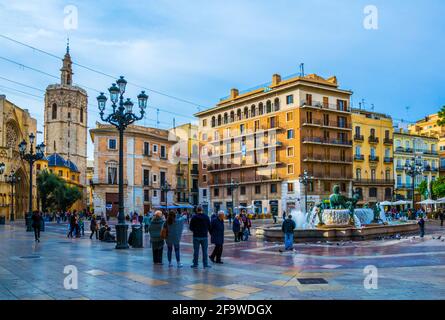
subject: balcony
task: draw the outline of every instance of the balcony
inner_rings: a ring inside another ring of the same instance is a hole
[[[250,179],[243,180],[239,181],[237,181],[239,185],[243,185],[254,184],[270,182],[277,182],[282,180],[278,175],[274,174],[275,175],[267,176],[256,176]],[[229,179],[228,181],[223,180],[221,181],[214,181],[210,186],[216,187],[223,186],[228,186],[232,183]]]
[[[368,158],[369,162],[379,162],[379,157],[377,156],[368,155],[370,156]]]
[[[199,175],[199,172],[198,168],[192,168],[191,170],[191,174],[194,175]]]
[[[176,174],[177,176],[181,176],[184,175],[184,170],[182,170],[182,169],[178,167],[177,169],[176,167]]]
[[[404,166],[397,165],[396,167],[396,171],[404,171]]]
[[[323,144],[339,146],[345,146],[347,147],[352,146],[352,142],[353,141],[349,140],[327,139],[319,137],[303,137],[303,143],[319,144]]]
[[[187,186],[185,182],[178,182],[176,186],[176,189],[186,189],[187,187]]]
[[[428,150],[430,151],[423,151],[424,156],[425,155],[438,156],[438,152],[436,151]]]
[[[368,141],[368,142],[372,144],[376,144],[379,143],[379,138],[374,136],[369,136]]]
[[[395,151],[397,153],[406,153],[411,154],[413,153],[413,149],[411,148],[397,147]]]
[[[352,180],[352,174],[348,173],[344,174],[336,172],[330,173],[316,171],[314,172],[308,172],[308,175],[312,176],[316,179],[321,180]]]
[[[401,183],[403,184],[397,184],[396,188],[399,189],[411,189],[413,188],[413,184],[411,184],[413,183],[409,184],[404,183],[406,184]]]
[[[387,138],[385,136],[384,140],[384,144],[387,145],[393,145],[393,139]]]
[[[343,158],[338,156],[334,156],[326,157],[325,155],[317,154],[306,154],[301,156],[304,162],[326,162],[335,163],[346,164],[350,164],[353,162],[352,161],[351,157],[345,157]]]
[[[357,161],[364,161],[364,155],[360,154],[360,155],[355,154],[357,155],[354,155],[354,160]]]
[[[212,164],[207,167],[208,172],[214,172],[225,171],[238,170],[249,169],[258,167],[277,166],[282,164],[283,163],[277,160],[275,162],[263,161],[262,162],[237,164]]]
[[[335,121],[330,121],[327,123],[324,122],[323,125],[325,127],[339,129],[352,130],[352,125],[351,123],[347,123]]]
[[[393,158],[391,157],[384,157],[384,163],[389,164],[389,163],[393,163]]]
[[[322,121],[318,119],[302,119],[302,125],[305,126],[320,126],[322,125]]]
[[[335,104],[329,104],[323,103],[319,101],[315,101],[301,100],[300,105],[301,108],[309,107],[312,108],[334,111],[345,113],[350,113],[351,109],[348,107],[343,107],[339,105]]]
[[[429,166],[424,166],[423,169],[424,172],[431,172],[432,170],[431,166],[427,165]]]
[[[362,135],[356,135],[358,134],[354,135],[354,141],[359,142],[363,142],[364,140],[364,136]]]
[[[354,179],[354,184],[357,185],[394,185],[395,181],[394,179],[365,179],[358,178]]]

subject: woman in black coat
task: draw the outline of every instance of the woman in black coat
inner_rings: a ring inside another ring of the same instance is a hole
[[[211,236],[211,242],[215,245],[214,249],[212,253],[209,257],[211,261],[215,263],[222,264],[221,258],[223,250],[224,236],[224,217],[225,215],[223,211],[220,211],[217,216],[212,219],[210,232]]]

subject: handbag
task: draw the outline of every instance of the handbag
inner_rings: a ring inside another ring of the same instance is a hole
[[[162,240],[166,240],[168,236],[168,230],[167,226],[164,226],[161,230],[160,236]]]

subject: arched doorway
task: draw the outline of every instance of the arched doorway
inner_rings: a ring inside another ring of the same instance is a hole
[[[15,175],[21,179],[16,183],[14,193],[15,197],[15,203],[14,207],[15,217],[18,219],[24,219],[26,213],[28,209],[29,185],[28,179],[23,170],[23,168],[18,168]]]

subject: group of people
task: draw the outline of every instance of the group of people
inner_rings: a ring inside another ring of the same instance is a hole
[[[166,218],[162,211],[159,210],[154,213],[152,217],[146,216],[142,220],[148,233],[150,234],[150,242],[153,254],[153,261],[155,265],[162,265],[164,245],[167,244],[167,256],[169,268],[173,266],[172,256],[174,250],[177,267],[182,268],[180,253],[180,244],[185,223],[188,219],[187,215],[173,210],[169,211]],[[224,238],[224,212],[219,212],[216,216],[215,214],[210,217],[202,212],[202,208],[198,207],[195,214],[190,218],[189,227],[193,235],[193,259],[192,268],[198,268],[199,254],[201,250],[202,254],[202,263],[204,268],[210,268],[208,258],[214,263],[222,264],[221,255],[222,257]],[[208,238],[209,234],[211,242],[215,246],[210,256],[208,256]]]
[[[232,230],[234,234],[235,242],[246,241],[247,241],[250,235],[251,235],[250,230],[252,225],[251,220],[247,215],[245,210],[242,210],[240,214],[235,216],[235,217],[232,224]]]

